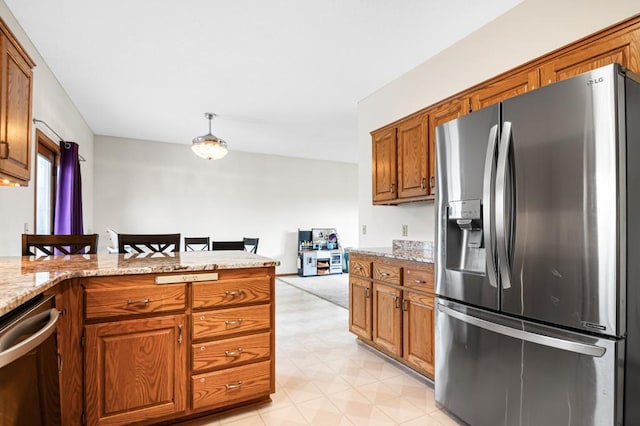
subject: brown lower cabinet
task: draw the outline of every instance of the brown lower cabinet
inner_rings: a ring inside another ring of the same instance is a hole
[[[350,278],[349,330],[362,342],[375,348],[428,377],[433,378],[434,372],[434,321],[433,264],[421,263],[353,253],[350,256]]]
[[[128,275],[74,279],[63,282],[56,289],[57,308],[63,312],[59,330],[60,376],[64,425],[110,425],[172,423],[181,419],[269,401],[275,390],[275,366],[274,299],[275,267],[232,269],[197,273]]]

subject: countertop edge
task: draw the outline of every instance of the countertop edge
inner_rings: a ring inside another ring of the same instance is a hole
[[[69,279],[93,277],[164,273],[170,273],[191,272],[225,270],[251,268],[277,267],[280,261],[262,258],[258,260],[236,261],[206,262],[190,265],[161,265],[126,267],[102,268],[90,267],[86,269],[70,270],[58,269],[52,266],[51,270],[56,272],[36,285],[20,285],[13,289],[3,291],[4,295],[0,295],[0,316],[4,315],[23,304],[53,288],[61,282]]]
[[[399,260],[402,260],[433,264],[434,262],[433,257],[424,256],[422,253],[402,252],[394,251],[390,248],[372,248],[366,249],[350,249],[347,251],[351,254],[357,254],[371,256],[381,257]]]

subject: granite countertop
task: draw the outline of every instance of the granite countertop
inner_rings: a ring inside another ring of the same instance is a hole
[[[4,314],[66,279],[82,277],[158,273],[166,273],[180,271],[206,271],[258,267],[270,267],[279,265],[279,261],[242,251],[195,251],[194,252],[127,254],[68,255],[36,257],[32,256],[0,257],[0,316]]]
[[[374,256],[428,263],[434,263],[433,243],[425,241],[393,240],[393,247],[380,247],[353,249],[347,250],[351,253]]]

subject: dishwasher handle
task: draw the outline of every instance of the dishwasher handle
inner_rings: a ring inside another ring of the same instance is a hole
[[[41,344],[54,333],[56,328],[59,317],[59,311],[53,308],[20,322],[8,332],[0,338],[0,369],[33,350]],[[21,341],[18,340],[27,333],[32,335]]]

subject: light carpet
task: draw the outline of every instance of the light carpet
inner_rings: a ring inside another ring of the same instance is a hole
[[[338,274],[308,277],[292,276],[283,276],[277,277],[278,280],[312,294],[344,308],[348,310],[349,298],[348,274],[344,274]]]

